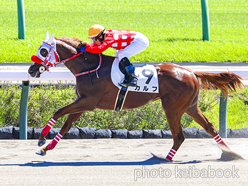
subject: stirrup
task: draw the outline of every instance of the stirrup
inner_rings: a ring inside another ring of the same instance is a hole
[[[138,86],[137,83],[137,79],[135,78],[133,79],[132,79],[127,82],[125,80],[121,83],[118,84],[121,86],[126,87],[130,86],[133,87],[137,87]]]

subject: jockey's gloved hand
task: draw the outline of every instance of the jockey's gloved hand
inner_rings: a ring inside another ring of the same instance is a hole
[[[81,52],[85,52],[85,50],[86,46],[82,47],[78,50]]]

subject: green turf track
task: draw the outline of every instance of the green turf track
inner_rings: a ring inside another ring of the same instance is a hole
[[[11,62],[31,62],[30,57],[37,52],[37,50],[44,38],[47,30],[51,33],[54,32],[57,37],[63,36],[76,37],[88,42],[87,36],[89,27],[95,23],[101,24],[107,29],[126,29],[141,32],[149,38],[150,44],[148,48],[143,52],[131,58],[131,62],[211,62],[215,61],[220,62],[248,62],[248,32],[247,28],[248,20],[248,0],[209,0],[210,36],[210,42],[202,42],[201,1],[189,0],[103,0],[86,0],[82,1],[76,0],[25,0],[25,23],[26,35],[25,40],[18,40],[17,7],[17,0],[1,0],[0,5],[0,63]],[[103,53],[109,55],[114,55],[114,50],[109,49]]]

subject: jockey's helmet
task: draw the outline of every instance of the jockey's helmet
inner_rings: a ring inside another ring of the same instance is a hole
[[[98,24],[94,24],[94,25],[90,27],[89,31],[89,35],[88,38],[91,39],[101,35],[105,33],[106,32],[103,26]]]

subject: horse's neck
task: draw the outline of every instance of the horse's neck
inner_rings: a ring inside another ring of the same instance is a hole
[[[111,56],[106,56],[101,54],[101,58],[99,55],[88,53],[84,54],[82,54],[78,56],[77,57],[65,62],[64,64],[74,75],[80,73],[95,69],[99,65],[100,61],[101,60],[102,60],[101,63],[103,66],[110,64],[114,61],[115,58]],[[61,45],[57,45],[57,51],[60,57],[60,59],[61,61],[69,58],[75,55],[75,51],[74,51],[70,48],[67,47],[67,44],[65,45],[64,43],[64,47],[63,44],[61,48]],[[67,48],[67,50],[65,50],[64,51],[63,47]]]
[[[64,63],[65,65],[74,75],[80,73],[89,71],[94,70],[101,64],[100,69],[102,66],[111,65],[113,61],[116,58],[109,56],[99,55],[88,53],[85,54],[82,54],[77,57],[76,58],[71,60]]]

